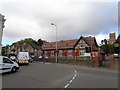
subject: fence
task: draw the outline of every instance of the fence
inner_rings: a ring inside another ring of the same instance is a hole
[[[69,64],[76,65],[86,66],[97,67],[114,68],[112,69],[116,68],[116,66],[118,62],[118,60],[114,60],[116,59],[112,56],[105,56],[107,57],[103,60],[101,61],[100,62],[99,57],[95,57],[96,59],[97,60],[92,60],[92,58],[90,57],[82,57],[74,56],[76,57],[70,56],[58,56],[57,61],[57,63]],[[35,59],[41,61],[45,61],[53,63],[56,63],[56,57],[55,56],[51,56],[49,57],[48,58],[48,59],[43,58],[41,59]]]

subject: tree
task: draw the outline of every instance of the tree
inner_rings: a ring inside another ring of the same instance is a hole
[[[105,40],[101,40],[101,44],[103,45],[104,43],[106,46],[107,42],[107,39],[103,39]]]
[[[18,41],[12,44],[13,45],[22,45],[26,43],[27,44],[36,44],[37,46],[37,42],[31,38],[26,38],[26,39]]]
[[[104,40],[104,44],[106,45],[107,44],[107,40],[105,38]]]
[[[41,40],[43,39],[38,39],[37,44],[38,46],[42,46],[45,41]]]
[[[10,51],[14,52],[17,50],[13,49]]]
[[[104,41],[105,40],[101,40],[101,44],[103,45]]]
[[[6,52],[5,51],[5,47],[6,46],[2,47],[2,56],[5,56]]]

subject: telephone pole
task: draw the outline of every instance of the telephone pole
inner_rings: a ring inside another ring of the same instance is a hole
[[[4,16],[0,14],[0,54],[1,56],[2,48],[2,41],[3,31],[4,26],[5,27],[4,23],[6,19],[4,19]]]

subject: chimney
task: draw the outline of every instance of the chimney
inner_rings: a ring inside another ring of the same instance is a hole
[[[110,39],[116,39],[116,38],[115,35],[116,37],[115,33],[110,33],[109,36]]]
[[[63,42],[63,40],[60,41]]]

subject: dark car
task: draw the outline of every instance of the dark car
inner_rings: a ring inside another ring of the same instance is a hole
[[[30,56],[29,62],[32,63],[33,61],[33,60]]]

